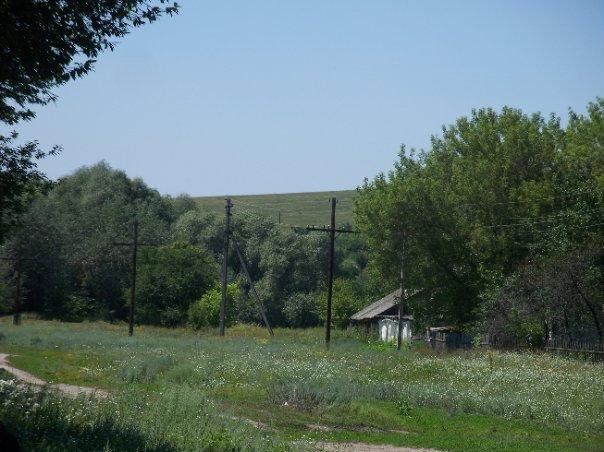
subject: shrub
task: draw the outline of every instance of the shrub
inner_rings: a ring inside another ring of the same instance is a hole
[[[194,329],[200,329],[209,326],[217,326],[219,323],[220,303],[222,294],[221,287],[218,286],[206,292],[198,301],[190,305],[187,316],[189,325]],[[235,320],[232,315],[234,311],[234,303],[240,292],[239,286],[235,282],[227,285],[227,305],[226,320],[229,325]]]
[[[98,315],[98,306],[94,299],[77,294],[72,294],[67,296],[63,304],[61,318],[62,320],[70,322],[80,322],[86,319],[91,319]]]
[[[284,379],[271,383],[268,388],[268,400],[272,403],[283,406],[291,406],[304,411],[312,412],[323,411],[339,402],[337,392],[319,383],[308,380],[293,381]]]
[[[141,253],[141,265],[137,285],[137,318],[144,323],[159,324],[165,326],[175,326],[185,322],[189,306],[209,288],[215,279],[216,274],[214,261],[208,252],[204,249],[180,242],[168,246],[160,247],[156,249],[144,249]]]
[[[412,404],[408,398],[402,397],[395,402],[396,406],[397,412],[401,417],[407,417],[411,415],[412,408]]]
[[[332,303],[332,319],[335,325],[341,328],[345,328],[350,323],[350,317],[364,306],[364,301],[356,295],[353,285],[353,281],[347,279],[339,278],[334,280],[333,286]],[[327,291],[322,291],[317,298],[317,305],[319,309],[319,314],[323,321],[325,316],[327,301]]]
[[[135,365],[129,365],[121,369],[119,373],[119,379],[128,383],[150,383],[154,382],[158,374],[165,372],[174,365],[174,358],[171,356],[158,356],[135,362]]]
[[[314,296],[310,294],[297,293],[287,298],[283,308],[283,313],[290,327],[311,327],[319,324],[319,317]]]
[[[167,327],[177,327],[183,323],[183,313],[178,309],[174,307],[167,307],[164,311],[160,313],[160,324]]]

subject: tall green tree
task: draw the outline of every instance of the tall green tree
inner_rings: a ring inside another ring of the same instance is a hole
[[[202,248],[193,246],[183,242],[177,242],[173,244],[156,248],[146,248],[141,251],[139,268],[137,280],[137,319],[143,323],[157,324],[165,326],[175,326],[185,324],[189,307],[218,281],[218,266],[210,254]],[[129,291],[126,291],[126,299],[129,299]]]
[[[313,294],[324,281],[326,265],[326,239],[324,235],[305,234],[301,235],[281,227],[269,218],[251,211],[243,209],[234,213],[232,220],[233,237],[239,242],[251,277],[260,296],[266,305],[269,319],[274,325],[287,325],[288,321],[284,311],[287,300],[295,294]],[[224,219],[200,210],[186,212],[172,225],[172,237],[176,240],[184,240],[190,243],[202,246],[211,251],[217,260],[222,260]],[[257,322],[261,321],[256,305],[250,297],[250,286],[243,276],[243,270],[232,246],[227,260],[229,261],[229,279],[239,279],[244,297],[238,309],[239,320]]]
[[[133,218],[138,217],[140,225],[140,240],[158,243],[166,242],[169,235],[169,227],[172,216],[170,206],[158,193],[138,179],[129,179],[124,172],[112,169],[104,162],[94,166],[81,168],[71,175],[58,180],[53,189],[46,195],[37,197],[22,218],[23,225],[5,245],[5,251],[34,259],[23,263],[27,279],[24,283],[26,298],[25,308],[40,311],[50,316],[64,317],[67,307],[65,303],[69,296],[76,295],[90,301],[98,317],[113,318],[123,315],[122,291],[129,280],[129,254],[127,249],[112,245],[117,241],[131,240]]]
[[[66,82],[82,77],[92,70],[99,54],[106,49],[114,49],[115,39],[123,37],[133,28],[155,21],[165,14],[171,15],[177,13],[179,5],[163,0],[151,1],[145,0],[2,0],[0,4],[0,123],[11,127],[22,120],[29,120],[35,117],[34,106],[40,106],[56,100],[53,90]],[[61,148],[56,147],[48,151],[41,150],[35,140],[17,147],[13,142],[18,137],[15,131],[8,136],[0,136],[0,244],[14,225],[30,199],[32,194],[47,182],[45,177],[37,168],[38,160],[57,153]]]
[[[403,248],[405,243],[407,283],[411,286],[427,289],[431,296],[428,302],[416,309],[429,320],[464,324],[476,319],[482,291],[489,285],[499,284],[523,262],[535,255],[560,252],[588,239],[593,230],[589,226],[601,222],[601,189],[598,184],[602,151],[597,123],[601,122],[602,100],[589,105],[589,119],[572,113],[567,130],[562,128],[558,117],[543,118],[540,114],[527,115],[519,110],[505,107],[499,113],[491,109],[476,110],[444,129],[441,137],[433,137],[430,150],[414,153],[401,149],[400,158],[392,171],[365,182],[356,201],[357,226],[366,233],[372,250],[372,260],[392,287],[396,286]]]
[[[155,21],[165,14],[172,15],[178,11],[178,4],[164,0],[151,1],[146,0],[5,0],[0,3],[0,121],[9,124],[33,118],[35,114],[30,105],[45,105],[57,99],[52,90],[70,80],[82,77],[92,70],[99,54],[105,50],[114,48],[116,39],[124,36],[133,28]]]

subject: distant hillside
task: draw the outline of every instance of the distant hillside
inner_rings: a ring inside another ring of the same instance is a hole
[[[356,194],[356,190],[347,190],[345,191],[335,191],[279,194],[230,196],[234,205],[233,213],[244,210],[251,210],[259,212],[273,219],[277,222],[281,213],[281,224],[305,226],[309,224],[322,225],[330,223],[330,205],[329,201],[331,197],[336,197],[338,201],[336,211],[336,223],[340,225],[347,223],[353,224],[352,210],[353,206],[353,200]],[[224,215],[225,196],[214,196],[212,197],[198,197],[194,198],[199,205],[209,210]]]

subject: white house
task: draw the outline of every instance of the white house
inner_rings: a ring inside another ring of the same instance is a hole
[[[394,318],[390,318],[391,316],[387,317],[379,318],[378,323],[378,327],[380,339],[385,342],[396,341],[398,333],[398,317]],[[412,316],[405,316],[402,320],[402,339],[403,341],[411,339],[411,324]]]
[[[369,305],[353,315],[351,318],[352,323],[358,325],[364,325],[368,333],[373,329],[377,329],[379,336],[382,341],[396,341],[398,333],[398,306],[401,290],[398,289],[379,300]],[[402,315],[402,340],[410,340],[412,335],[411,324],[413,317],[410,315]],[[404,297],[407,300],[421,291],[418,290],[407,290],[406,288]]]

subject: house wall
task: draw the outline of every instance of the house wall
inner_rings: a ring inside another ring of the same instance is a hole
[[[397,341],[398,329],[398,321],[390,319],[380,319],[378,322],[378,329],[381,340],[385,342],[393,341]],[[403,328],[402,333],[402,340],[411,340],[411,320],[403,320],[402,324]]]

